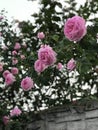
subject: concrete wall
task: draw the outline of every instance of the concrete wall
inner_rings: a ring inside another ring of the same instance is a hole
[[[27,130],[98,130],[98,104],[94,103],[91,104],[93,105],[88,104],[88,106],[82,106],[82,105],[74,107],[72,106],[67,108],[63,106],[63,107],[54,108],[50,110],[45,111],[41,113],[40,114],[40,119],[38,120],[33,121],[31,124],[30,123],[26,129]]]

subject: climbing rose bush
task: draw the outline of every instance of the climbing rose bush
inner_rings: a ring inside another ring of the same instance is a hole
[[[91,4],[86,4],[77,10],[76,10],[74,1],[67,1],[68,8],[63,6],[60,2],[51,0],[47,1],[41,0],[42,4],[40,12],[32,15],[35,21],[33,24],[29,21],[21,21],[15,20],[10,24],[6,18],[6,17],[1,14],[0,25],[0,81],[0,123],[12,129],[16,130],[16,128],[20,130],[25,129],[24,123],[28,124],[32,119],[32,113],[36,113],[44,109],[47,109],[56,106],[71,104],[71,105],[78,100],[80,101],[86,99],[97,99],[98,91],[98,59],[98,41],[97,37],[98,29],[98,18],[93,19],[90,14],[93,14],[93,10],[98,14],[96,8],[92,8]],[[61,12],[56,11],[56,7],[60,7]],[[89,11],[85,13],[85,8]],[[92,2],[95,3],[95,7],[97,5],[95,1]],[[48,6],[48,11],[46,10]]]

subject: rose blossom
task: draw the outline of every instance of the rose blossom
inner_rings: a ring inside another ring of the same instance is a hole
[[[13,50],[15,51],[12,51],[12,55],[14,56],[17,55],[17,51]]]
[[[12,58],[12,64],[14,65],[18,63],[18,60],[16,58]]]
[[[51,65],[55,63],[56,61],[56,54],[53,50],[49,45],[45,45],[41,46],[41,47],[38,52],[38,57],[40,61],[44,64],[48,66],[49,65]]]
[[[13,116],[18,116],[22,113],[20,109],[17,107],[15,107],[15,108],[11,110],[10,114],[11,118]]]
[[[9,73],[11,74],[7,74],[7,76],[5,78],[5,82],[7,86],[10,85],[14,84],[12,83],[15,82],[15,78],[13,74]]]
[[[85,36],[86,32],[85,20],[81,17],[79,16],[75,16],[73,17],[68,19],[65,24],[64,27],[64,33],[67,38],[71,41],[79,41]]]
[[[62,63],[58,63],[56,67],[57,67],[58,70],[61,70],[63,67]]]
[[[34,84],[33,80],[29,77],[25,77],[27,78],[22,79],[21,84],[21,88],[22,86],[23,90],[27,91],[31,89],[34,85]]]
[[[18,68],[14,67],[11,69],[11,73],[15,75],[18,74],[19,71]]]
[[[6,126],[9,122],[10,118],[8,116],[4,116],[3,118],[3,122]]]
[[[3,73],[3,77],[6,78],[7,75],[11,73],[10,72],[9,70],[5,70]]]
[[[14,49],[17,50],[19,50],[21,48],[20,43],[16,42],[18,43],[15,43]]]
[[[25,55],[20,55],[21,59],[24,60],[26,58]]]
[[[45,34],[42,32],[38,32],[37,37],[37,38],[42,39],[46,38],[45,37]]]
[[[35,61],[34,65],[35,71],[38,71],[36,72],[40,73],[46,69],[46,65],[41,62],[41,60],[36,60],[38,61]]]
[[[75,69],[76,65],[76,63],[74,59],[72,57],[72,59],[68,61],[67,65],[67,69],[71,71]]]

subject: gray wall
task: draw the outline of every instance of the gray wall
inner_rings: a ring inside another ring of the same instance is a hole
[[[50,110],[42,112],[40,115],[40,119],[38,121],[34,121],[30,124],[28,126],[26,129],[27,130],[98,130],[98,105],[97,105],[93,103],[91,104],[93,105],[88,104],[88,106],[85,106],[85,107],[81,105],[80,106],[72,107],[72,106],[67,109],[63,105],[63,107],[54,108]]]

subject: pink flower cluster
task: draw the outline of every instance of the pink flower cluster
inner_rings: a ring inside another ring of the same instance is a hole
[[[5,70],[3,73],[3,77],[5,78],[5,82],[7,86],[10,85],[12,85],[16,80],[15,81],[15,76],[14,75],[18,74],[19,70],[18,72],[18,68],[14,67],[11,69],[11,73],[9,70]]]
[[[45,70],[48,66],[53,65],[56,61],[56,54],[52,48],[48,45],[42,45],[38,52],[38,59],[39,60],[35,61],[34,67],[37,72],[40,73]]]
[[[64,33],[66,37],[67,38],[71,41],[79,41],[85,36],[86,32],[85,20],[81,17],[79,16],[75,16],[73,17],[68,19],[65,24],[64,27]]]
[[[18,107],[15,107],[15,108],[11,110],[10,115],[11,117],[15,116],[19,116],[22,112],[21,111]]]
[[[21,83],[21,87],[22,87],[24,91],[27,91],[34,87],[34,83],[32,79],[29,77],[25,77],[27,78],[22,79]]]
[[[16,42],[14,48],[14,50],[12,52],[12,57],[13,55],[12,60],[12,65],[16,65],[18,62],[18,60],[15,56],[19,55],[21,60],[22,60],[26,59],[25,55],[21,54],[21,50],[20,52],[21,47],[20,43]],[[26,44],[24,45],[25,47],[26,49]]]
[[[22,115],[21,114],[22,112],[17,106],[13,108],[10,112],[10,116],[5,116],[7,115],[3,116],[3,121],[4,125],[7,125],[10,121],[11,117],[16,116]]]
[[[87,32],[86,23],[84,19],[82,17],[78,16],[73,16],[73,17],[68,19],[65,24],[64,27],[64,33],[66,37],[67,38],[71,41],[76,41],[76,42],[81,40],[86,34]],[[67,69],[70,71],[74,70],[76,67],[76,61],[72,58],[67,64]]]
[[[20,43],[16,42],[14,48],[13,52],[12,50],[12,55],[14,56],[18,55],[18,52],[16,51],[19,51],[21,47]],[[12,65],[16,65],[18,63],[18,59],[16,57],[12,57]]]

